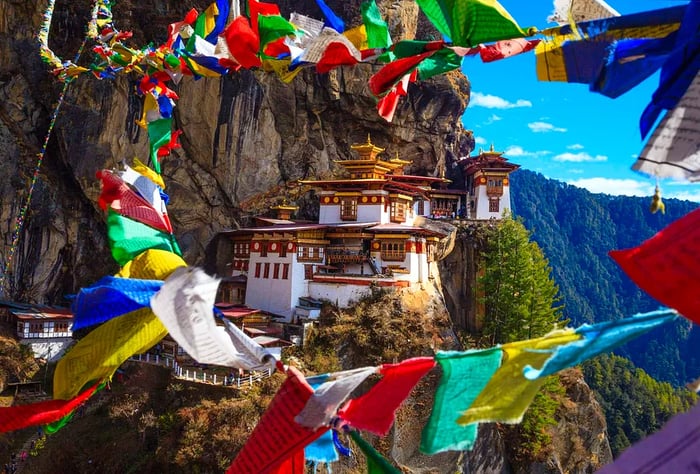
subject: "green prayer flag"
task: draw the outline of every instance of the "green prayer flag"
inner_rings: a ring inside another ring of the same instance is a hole
[[[280,15],[260,15],[258,18],[258,26],[260,41],[260,52],[263,52],[266,46],[271,43],[282,37],[296,35],[297,31],[296,27]]]
[[[419,6],[437,29],[445,36],[449,37],[455,46],[474,47],[481,43],[491,42],[528,36],[528,32],[523,31],[505,8],[496,0],[416,0]]]
[[[382,18],[381,13],[374,0],[370,0],[362,3],[361,8],[362,17],[366,32],[368,48],[388,48],[392,43],[387,24]]]
[[[350,436],[366,457],[367,461],[368,474],[401,474],[401,471],[395,467],[373,448],[372,445],[362,438],[357,431],[351,431]]]
[[[52,423],[50,423],[44,426],[44,432],[49,435],[54,434],[61,429],[71,421],[74,415],[75,411],[72,411],[64,416],[64,417]]]
[[[443,372],[439,385],[436,391],[433,407],[429,420],[423,430],[420,448],[421,452],[430,455],[449,450],[467,450],[472,448],[477,436],[478,424],[458,425],[456,420],[472,403],[487,384],[500,365],[503,351],[498,347],[488,349],[462,352],[452,351],[438,351],[435,357]]]
[[[171,139],[172,129],[172,118],[163,118],[149,122],[147,128],[149,141],[150,155],[154,170],[159,174],[161,173],[160,165],[158,155],[158,149],[163,146],[168,145]]]
[[[448,72],[460,68],[463,59],[452,50],[447,48],[439,50],[439,51],[423,60],[417,67],[418,73],[418,78],[421,80],[425,80],[434,76]]]
[[[426,46],[435,42],[416,40],[401,40],[394,44],[392,51],[396,58],[404,58],[421,54],[429,51]]]
[[[143,252],[149,249],[157,249],[169,251],[181,256],[181,252],[174,236],[118,214],[110,208],[107,217],[107,231],[113,258],[122,266]]]

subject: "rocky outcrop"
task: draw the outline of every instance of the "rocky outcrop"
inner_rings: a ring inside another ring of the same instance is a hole
[[[278,201],[293,188],[298,179],[331,175],[336,171],[333,160],[350,156],[350,145],[371,136],[374,143],[413,162],[407,172],[434,175],[474,147],[471,133],[463,129],[460,120],[468,99],[469,85],[460,72],[411,86],[408,98],[400,106],[393,124],[378,117],[366,81],[380,66],[365,65],[338,69],[322,76],[311,70],[303,71],[291,84],[284,84],[272,75],[257,71],[244,71],[224,78],[185,79],[176,88],[180,96],[175,113],[176,126],[183,131],[180,148],[163,161],[163,173],[171,200],[169,209],[178,240],[189,264],[200,264],[207,244],[218,230],[232,227],[257,209],[252,204],[264,202],[256,198],[271,189],[279,190]],[[146,134],[134,124],[141,112],[141,100],[132,92],[136,76],[121,76],[114,80],[100,80],[85,74],[69,85],[32,197],[32,202],[8,278],[8,296],[28,301],[59,302],[64,294],[71,293],[115,269],[107,250],[103,220],[95,202],[100,188],[94,172],[137,157],[147,159]],[[61,87],[48,73],[48,67],[40,61],[35,36],[45,5],[13,0],[0,4],[0,159],[4,163],[0,193],[0,221],[6,238],[0,250],[0,262],[8,260],[15,220],[26,198],[40,147]],[[133,43],[140,46],[149,41],[162,42],[167,24],[181,19],[188,7],[164,0],[126,1],[115,3],[116,27],[134,31]],[[72,58],[79,47],[88,14],[89,2],[57,1],[49,42],[62,57]],[[427,30],[413,1],[379,2],[396,37],[415,37],[416,32]],[[280,3],[285,15],[293,9],[321,18],[314,1]],[[340,14],[359,22],[359,2],[328,2]],[[193,6],[204,7],[210,2],[200,1]]]

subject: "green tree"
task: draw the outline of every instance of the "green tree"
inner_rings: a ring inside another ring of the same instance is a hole
[[[543,335],[553,329],[561,318],[562,307],[558,305],[558,287],[551,276],[551,269],[539,246],[530,239],[530,234],[520,220],[506,213],[500,221],[488,224],[486,250],[482,255],[483,269],[479,281],[485,312],[483,331],[493,344],[526,339]]]

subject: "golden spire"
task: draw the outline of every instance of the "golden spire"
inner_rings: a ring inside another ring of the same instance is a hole
[[[495,152],[495,149],[493,141],[490,147],[490,152]]]

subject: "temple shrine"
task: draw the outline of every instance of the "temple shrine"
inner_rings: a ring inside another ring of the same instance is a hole
[[[467,213],[471,206],[480,216],[481,180],[500,178],[501,198],[508,199],[506,166],[491,166],[505,160],[499,154],[489,155],[485,162],[478,157],[474,163],[464,168],[465,178],[469,176],[470,189],[448,189],[449,180],[439,177],[407,175],[402,172],[410,162],[399,158],[383,159],[379,156],[386,150],[373,144],[369,136],[367,142],[350,146],[356,156],[350,159],[336,160],[345,177],[331,180],[302,180],[300,184],[316,189],[320,206],[318,223],[297,222],[290,219],[297,208],[284,202],[272,208],[275,217],[255,217],[256,226],[221,232],[230,247],[231,262],[226,262],[231,271],[222,279],[218,301],[258,309],[292,323],[308,316],[310,307],[299,302],[328,300],[345,307],[369,292],[370,285],[398,288],[423,288],[436,272],[434,255],[437,242],[447,234],[427,224],[430,219],[456,219],[473,217]],[[486,196],[493,196],[493,187],[485,186]]]

